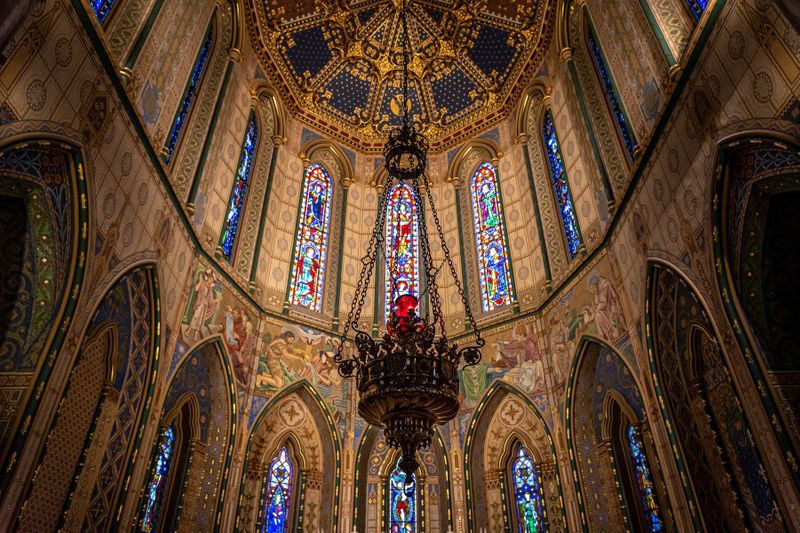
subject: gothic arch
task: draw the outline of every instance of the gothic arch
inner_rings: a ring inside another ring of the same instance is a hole
[[[3,191],[1,211],[5,232],[0,273],[5,282],[0,294],[3,316],[17,316],[16,320],[0,322],[0,344],[7,355],[0,362],[0,378],[8,398],[0,423],[0,460],[8,465],[0,474],[0,493],[7,495],[6,489],[28,440],[30,427],[39,408],[41,395],[32,395],[34,390],[42,390],[47,386],[54,364],[67,336],[81,291],[86,268],[85,260],[90,232],[81,230],[89,225],[90,210],[86,202],[80,202],[88,193],[87,174],[81,147],[74,141],[60,134],[20,130],[28,126],[15,123],[8,137],[0,143],[0,185]],[[24,249],[32,251],[27,259],[23,255]],[[40,327],[29,327],[35,321]]]
[[[669,265],[650,261],[648,266],[645,320],[651,374],[678,468],[686,482],[684,492],[696,528],[727,528],[754,527],[766,531],[782,529],[785,518],[781,516],[770,481],[762,474],[771,470],[763,461],[756,441],[744,435],[752,435],[730,368],[730,362],[704,304],[693,287],[680,272]]]
[[[313,386],[304,379],[291,384],[274,397],[261,409],[252,427],[245,451],[242,479],[239,492],[236,530],[253,531],[257,524],[264,464],[269,462],[280,443],[290,440],[295,447],[296,456],[302,458],[301,486],[297,493],[301,503],[296,518],[301,520],[303,530],[315,531],[319,528],[336,533],[338,529],[339,506],[341,491],[336,487],[341,475],[341,449],[338,434],[329,411]]]
[[[474,412],[466,435],[464,447],[464,480],[466,488],[467,529],[471,531],[486,528],[491,532],[513,527],[509,522],[511,515],[497,510],[514,507],[505,501],[508,496],[503,465],[511,441],[515,438],[522,442],[537,461],[542,481],[547,530],[557,532],[566,530],[566,521],[557,455],[554,442],[544,418],[532,401],[516,388],[496,379],[487,390]]]
[[[636,374],[616,351],[603,341],[585,334],[579,341],[576,356],[573,361],[566,393],[565,425],[575,488],[577,495],[583,531],[627,530],[640,530],[638,509],[631,509],[630,505],[639,505],[637,488],[632,486],[633,478],[626,469],[629,462],[613,437],[619,436],[620,423],[635,426],[642,444],[649,477],[649,485],[656,500],[657,515],[662,525],[673,521],[663,512],[669,508],[667,494],[640,387]]]
[[[775,423],[774,434],[788,463],[790,455],[796,457],[800,438],[800,390],[797,386],[798,356],[800,352],[784,317],[791,304],[791,294],[797,299],[797,293],[779,283],[798,270],[798,260],[792,257],[791,237],[784,244],[787,248],[778,257],[774,239],[791,229],[792,210],[787,208],[800,194],[800,158],[797,153],[800,146],[796,128],[778,124],[772,125],[776,131],[767,131],[763,124],[744,124],[742,129],[722,138],[718,146],[710,197],[716,199],[711,206],[712,230],[721,237],[714,240],[713,253],[718,286],[725,297],[723,306],[754,383],[765,388],[767,393],[759,396],[767,415]],[[767,306],[765,296],[768,290],[775,293],[773,305]],[[800,485],[800,473],[790,467],[795,484]],[[786,214],[775,217],[781,204]],[[766,245],[769,241],[773,244],[770,252]]]
[[[360,531],[376,531],[384,528],[387,520],[387,497],[386,482],[397,462],[399,451],[389,447],[386,443],[381,429],[371,425],[366,427],[358,443],[355,464],[356,479],[353,512],[353,526]],[[422,497],[418,492],[418,500],[425,511],[425,522],[420,524],[420,531],[434,532],[445,531],[448,526],[453,524],[451,495],[449,458],[439,430],[435,429],[434,437],[430,448],[419,451],[418,458],[421,466],[418,472],[418,486],[423,485]]]
[[[176,428],[176,475],[170,474],[167,506],[168,528],[185,523],[196,524],[198,528],[209,530],[219,527],[224,494],[227,485],[231,456],[235,445],[236,407],[236,394],[232,371],[222,339],[217,334],[196,345],[180,362],[164,388],[164,400],[157,428],[165,427],[177,418],[183,423]],[[183,493],[191,490],[202,490],[208,497],[202,500],[183,499]],[[144,486],[136,510],[137,524],[142,518]],[[146,474],[144,484],[150,483],[151,474]],[[180,487],[176,485],[178,479],[183,483]],[[160,431],[155,431],[156,439]]]
[[[117,525],[118,517],[113,511],[124,504],[127,493],[121,488],[128,483],[133,471],[133,458],[140,445],[141,431],[147,421],[158,363],[160,309],[156,268],[154,264],[146,263],[133,266],[120,274],[96,306],[77,355],[72,363],[56,414],[49,428],[45,448],[38,458],[38,472],[27,489],[26,502],[19,517],[18,527],[48,530],[56,526],[86,530],[100,530]],[[115,329],[115,335],[98,337],[106,340],[102,345],[97,342],[97,332]]]
[[[297,259],[296,245],[301,223],[301,213],[304,201],[302,194],[311,167],[316,164],[320,166],[330,179],[330,191],[328,229],[326,250],[327,258],[327,265],[322,265],[325,269],[321,296],[320,311],[325,317],[332,319],[337,313],[339,303],[338,298],[339,273],[333,267],[337,262],[343,243],[345,224],[347,192],[354,180],[352,164],[346,153],[334,143],[326,139],[316,139],[306,143],[298,154],[302,161],[303,173],[299,180],[301,193],[297,205],[294,230],[290,242],[294,243],[289,260],[289,283],[285,286],[284,308],[285,312],[294,312],[304,315],[316,315],[318,314],[299,305],[290,305],[291,279]]]

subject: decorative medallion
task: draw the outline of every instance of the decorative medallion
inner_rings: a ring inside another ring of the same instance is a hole
[[[495,124],[510,112],[523,88],[539,66],[550,37],[555,0],[526,0],[514,3],[497,0],[407,0],[410,47],[409,65],[410,81],[407,98],[402,95],[401,0],[294,0],[247,0],[250,36],[263,66],[284,95],[284,102],[299,120],[365,152],[381,150],[388,130],[401,124],[404,107],[410,110],[414,123],[421,126],[434,151],[440,151]]]

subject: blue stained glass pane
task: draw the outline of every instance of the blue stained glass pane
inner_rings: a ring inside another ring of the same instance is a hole
[[[321,306],[329,231],[332,194],[332,181],[326,170],[319,163],[310,166],[306,172],[294,255],[295,261],[290,280],[291,293],[290,302],[295,305],[301,305],[319,313]]]
[[[294,467],[289,457],[287,448],[283,447],[278,452],[271,462],[269,472],[265,482],[264,492],[263,517],[261,529],[261,533],[287,533],[289,528],[294,471]]]
[[[97,19],[102,24],[103,24],[111,10],[116,0],[92,0],[91,3]]]
[[[511,469],[518,529],[519,533],[540,533],[545,531],[543,508],[541,496],[539,475],[531,457],[523,445],[519,445]]]
[[[649,531],[654,532],[658,532],[663,530],[662,522],[660,518],[660,512],[655,498],[654,485],[648,468],[641,441],[638,433],[632,425],[628,425],[627,432],[627,440],[633,462],[637,486],[641,500],[642,509],[646,518]]]
[[[481,289],[483,310],[490,311],[502,305],[511,304],[511,287],[510,266],[505,239],[504,223],[495,169],[490,163],[482,163],[473,176],[470,184]]]
[[[607,68],[601,51],[591,25],[587,26],[587,38],[593,58],[601,80],[605,94],[610,106],[625,146],[626,152],[630,161],[634,161],[634,153],[635,143],[629,129],[625,115],[623,111],[610,74]]]
[[[417,530],[416,509],[417,511],[416,490],[416,479],[413,473],[406,484],[406,474],[400,470],[398,461],[398,465],[392,473],[389,480],[390,502],[390,516],[389,533],[415,533]]]
[[[547,108],[543,124],[543,137],[547,154],[547,159],[551,175],[552,183],[560,214],[568,251],[571,258],[575,256],[581,244],[581,237],[573,203],[567,180],[566,172],[551,111]]]
[[[221,244],[223,255],[227,261],[231,261],[233,251],[242,213],[244,207],[257,145],[259,132],[255,114],[251,111],[244,141],[242,147],[239,164],[236,173],[222,232]]]
[[[387,208],[386,237],[385,316],[387,320],[393,302],[401,295],[410,294],[419,298],[418,244],[419,240],[418,232],[417,207],[412,187],[404,182],[398,182],[391,191]]]
[[[687,0],[687,3],[692,13],[697,21],[699,21],[707,7],[708,1],[706,0]]]
[[[155,460],[150,475],[151,479],[145,490],[145,505],[143,513],[141,532],[151,532],[156,530],[167,481],[175,440],[175,432],[174,425],[170,425],[162,431],[158,441]]]
[[[200,84],[213,44],[214,36],[213,27],[209,29],[203,44],[196,60],[193,70],[186,88],[179,108],[174,120],[173,125],[162,152],[162,156],[166,164],[170,164],[193,103],[198,91]]]

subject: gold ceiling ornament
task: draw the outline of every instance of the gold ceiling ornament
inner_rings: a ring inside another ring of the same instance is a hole
[[[265,73],[280,90],[283,103],[298,120],[356,149],[368,152],[380,152],[388,130],[400,124],[392,108],[400,88],[397,82],[402,68],[399,48],[401,0],[249,0],[245,2],[250,36]],[[533,0],[510,2],[499,0],[413,0],[408,7],[409,57],[411,113],[429,140],[431,152],[439,152],[478,134],[505,118],[513,109],[521,93],[539,67],[550,38],[557,0]]]

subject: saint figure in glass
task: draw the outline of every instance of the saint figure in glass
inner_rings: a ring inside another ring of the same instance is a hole
[[[517,449],[511,468],[517,523],[517,529],[519,533],[540,533],[545,531],[542,501],[541,500],[539,475],[531,457],[524,446],[520,444]]]
[[[319,312],[321,308],[330,220],[332,193],[332,181],[326,170],[320,164],[313,164],[306,170],[295,251],[295,262],[290,281],[290,303],[308,308],[313,311]]]
[[[287,448],[282,447],[271,462],[268,474],[265,481],[264,494],[263,516],[261,533],[288,533],[289,529],[294,470]]]
[[[408,479],[405,473],[399,467],[399,459],[398,465],[392,473],[389,480],[390,510],[390,520],[389,529],[390,533],[415,533],[417,530],[416,513],[417,509],[416,492],[416,477],[412,474]]]
[[[483,310],[490,311],[500,306],[512,303],[510,267],[506,242],[504,223],[495,167],[489,163],[482,163],[473,175],[470,186],[473,209],[474,224]]]
[[[388,319],[391,307],[398,297],[407,294],[419,298],[418,244],[419,240],[418,234],[417,209],[416,200],[411,186],[403,182],[398,182],[391,191],[387,208],[386,237],[385,308],[385,319]]]
[[[651,532],[659,532],[663,530],[662,522],[660,518],[660,512],[656,500],[653,482],[648,468],[642,444],[639,433],[633,425],[628,425],[626,433],[628,445],[633,463],[638,492],[641,500],[640,504],[647,522],[647,526]]]

